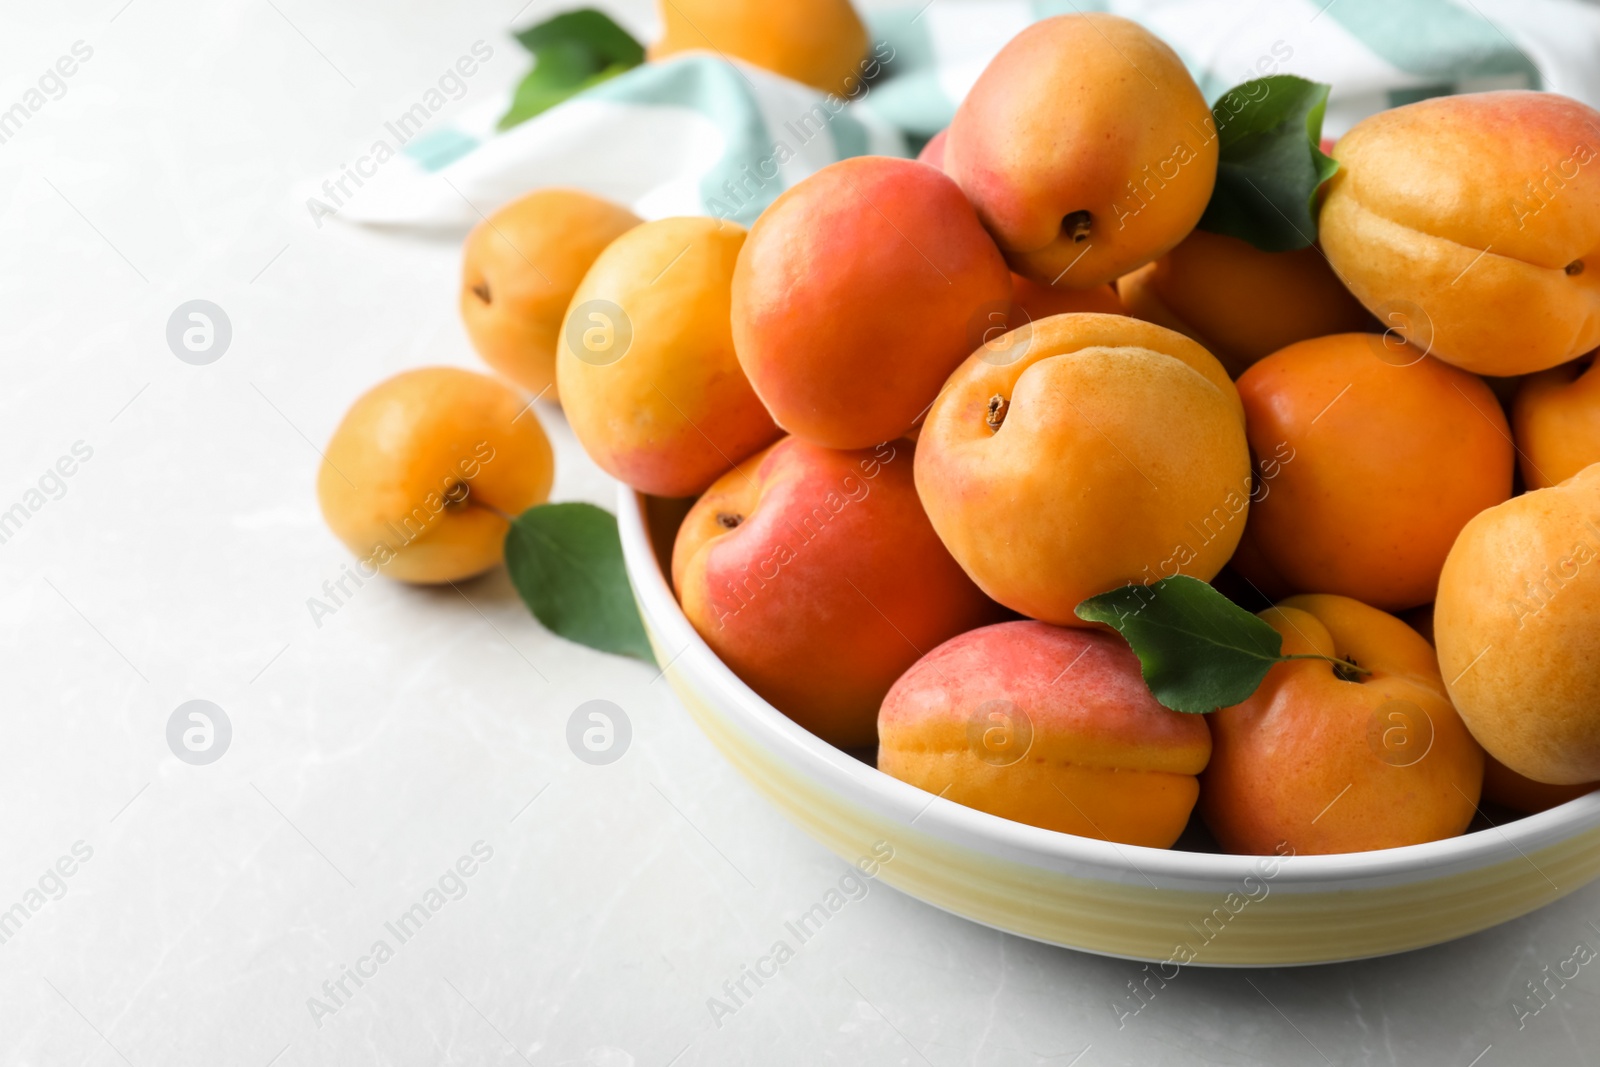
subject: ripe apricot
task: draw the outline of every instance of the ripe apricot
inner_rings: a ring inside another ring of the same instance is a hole
[[[890,686],[920,655],[958,633],[995,620],[999,609],[979,592],[939,542],[918,501],[912,478],[912,443],[902,440],[859,451],[831,451],[789,436],[722,477],[695,504],[679,529],[672,555],[672,577],[685,614],[713,651],[750,687],[806,729],[840,747],[870,746],[875,739],[877,710]]]
[[[1253,365],[1238,380],[1252,449],[1259,458],[1287,448],[1292,456],[1251,507],[1250,534],[1264,561],[1295,590],[1337,593],[1392,611],[1432,601],[1443,561],[1460,529],[1477,513],[1506,499],[1512,491],[1513,450],[1503,411],[1482,379],[1376,334],[1345,334],[1298,342]]]
[[[507,519],[547,499],[553,471],[551,447],[537,419],[514,390],[488,376],[452,367],[427,367],[401,373],[373,387],[353,403],[327,445],[316,483],[322,513],[331,530],[367,566],[407,582],[436,583],[468,578],[501,562]]]
[[[740,364],[777,423],[792,434],[832,449],[867,447],[905,435],[933,399],[944,380],[977,344],[971,334],[986,312],[1009,308],[1011,275],[960,189],[937,168],[905,159],[862,156],[829,165],[784,192],[755,222],[738,262],[733,285],[733,335]]]
[[[1320,243],[1335,269],[1365,306],[1410,341],[1438,358],[1479,374],[1507,376],[1543,370],[1572,359],[1600,344],[1600,161],[1596,139],[1600,113],[1574,99],[1549,92],[1501,91],[1438,97],[1384,111],[1361,121],[1339,140],[1332,153],[1342,166],[1328,183],[1319,222]]]
[[[1107,285],[1086,289],[1066,289],[1035,282],[1020,275],[1012,274],[1012,299],[1008,307],[992,306],[982,312],[982,328],[973,332],[974,346],[1002,353],[1013,341],[1004,335],[1036,320],[1060,314],[1083,312],[1122,315],[1127,315],[1114,287]],[[920,428],[907,436],[914,436]]]
[[[956,111],[944,147],[943,166],[967,194],[1015,271],[1044,283],[1081,289],[1105,284],[1167,252],[1195,227],[1210,199],[1217,172],[1218,146],[1211,110],[1177,54],[1139,24],[1110,14],[1065,14],[1035,22],[1012,38],[989,63]]]
[[[1450,704],[1431,646],[1399,619],[1343,596],[1296,596],[1258,614],[1283,636],[1283,654],[1332,657],[1358,666],[1365,674],[1345,670],[1323,659],[1298,659],[1274,665],[1256,692],[1244,702],[1209,715],[1214,754],[1201,779],[1200,809],[1208,826],[1226,851],[1268,855],[1285,843],[1298,854],[1354,852],[1416,844],[1452,836],[1466,829],[1475,812],[1483,777],[1483,754]]]
[[[1085,626],[1073,611],[1084,599],[1131,582],[1146,583],[1181,572],[1209,581],[1232,555],[1244,528],[1250,489],[1250,463],[1238,397],[1222,366],[1199,345],[1174,331],[1123,316],[1081,313],[1041,318],[980,349],[951,376],[923,423],[916,459],[916,484],[934,527],[955,557],[988,595],[1024,615],[1062,625]]]
[[[1487,751],[1513,771],[1539,782],[1564,785],[1600,780],[1600,542],[1600,464],[1594,464],[1555,487],[1530,491],[1477,515],[1461,531],[1444,566],[1434,613],[1434,627],[1440,662],[1451,696],[1464,721]]]
[[[1129,313],[1186,334],[1206,347],[1236,377],[1256,361],[1287,345],[1314,337],[1366,329],[1372,317],[1339,280],[1315,246],[1282,253],[1263,252],[1241,239],[1196,229],[1163,257],[1117,280],[1117,290]]]
[[[1209,758],[1212,743],[1203,716],[1178,714],[1159,705],[1143,681],[1137,657],[1118,635],[1067,629],[1032,621],[999,623],[958,635],[925,655],[897,681],[884,700],[878,719],[878,768],[886,773],[947,799],[1006,818],[1065,833],[1157,848],[1170,847],[1185,828],[1199,791],[1197,777]]]
[[[1053,315],[1080,312],[1125,315],[1129,313],[1115,288],[1108,284],[1089,288],[1067,288],[1034,281],[1021,275],[1013,274],[1013,305],[1021,317],[1015,317],[1014,326]]]
[[[872,73],[870,62],[865,60],[869,42],[866,28],[848,0],[786,0],[776,3],[759,3],[748,0],[664,0],[659,6],[664,35],[647,49],[650,60],[658,60],[684,51],[709,50],[723,57],[735,57],[829,93],[850,97],[860,93],[863,75]]]
[[[1570,785],[1552,785],[1535,781],[1517,773],[1490,756],[1486,756],[1484,777],[1483,798],[1486,803],[1494,803],[1523,814],[1534,814],[1557,806],[1587,794],[1600,787],[1600,780]]]
[[[562,336],[557,369],[564,408],[576,436],[596,463],[619,480],[643,492],[670,497],[698,494],[724,472],[780,435],[743,374],[734,353],[729,314],[732,276],[747,231],[730,221],[696,217],[662,219],[641,225],[614,241],[599,257],[574,294]]]
[[[491,367],[534,395],[544,394],[553,387],[560,328],[569,302],[581,279],[607,244],[642,221],[624,207],[576,189],[539,189],[497,210],[473,228],[464,245],[459,304],[462,319],[475,349]]]
[[[1564,481],[1591,464],[1600,462],[1600,372],[1592,356],[1524,378],[1512,403],[1512,422],[1523,480],[1530,489],[1546,488]]]

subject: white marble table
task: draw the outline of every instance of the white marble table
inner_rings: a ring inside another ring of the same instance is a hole
[[[316,4],[303,0],[70,0],[7,5],[0,18],[0,110],[11,106],[81,40],[93,54],[0,146],[1,512],[24,505],[0,548],[0,722],[0,1064],[15,1065],[591,1064],[606,1067],[724,1064],[1562,1064],[1600,1061],[1600,968],[1585,968],[1520,1025],[1515,1005],[1580,942],[1600,947],[1600,886],[1495,931],[1396,959],[1282,972],[1188,971],[1121,1025],[1138,965],[1044,947],[969,924],[877,885],[842,911],[734,1015],[715,1020],[707,1005],[847,868],[780,818],[723,763],[648,668],[561,643],[532,622],[500,573],[442,593],[371,581],[315,622],[307,606],[349,561],[320,521],[311,490],[319,447],[353,396],[385,375],[431,361],[475,365],[454,309],[456,247],[313,224],[287,191],[295,180],[328,173],[476,38],[507,44],[472,86],[475,95],[518,78],[522,59],[501,35],[521,0]],[[624,707],[635,732],[625,757],[605,767],[580,763],[563,740],[572,709],[597,697]],[[164,336],[173,309],[198,297],[224,308],[234,335],[222,359],[200,367],[175,359]],[[179,761],[165,739],[173,709],[194,698],[215,702],[233,726],[228,751],[207,766]],[[555,496],[610,504],[614,487],[578,452],[557,413],[541,411],[561,456]],[[418,902],[428,919],[390,930]]]

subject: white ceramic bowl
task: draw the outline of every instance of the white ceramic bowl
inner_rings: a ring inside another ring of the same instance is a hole
[[[1440,943],[1520,916],[1579,888],[1600,873],[1600,791],[1543,813],[1442,841],[1388,850],[1327,856],[1251,857],[1119,845],[1028,826],[946,801],[882,773],[801,729],[745,685],[712,653],[681,612],[664,573],[677,514],[624,486],[617,516],[626,565],[645,624],[666,677],[695,721],[733,764],[790,819],[848,861],[877,860],[879,879],[922,900],[974,921],[1042,942],[1133,959],[1239,966],[1284,966],[1377,956]]]

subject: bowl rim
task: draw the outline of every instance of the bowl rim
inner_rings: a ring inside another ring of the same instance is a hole
[[[1481,867],[1521,857],[1539,870],[1528,854],[1600,825],[1600,791],[1506,823],[1436,841],[1368,852],[1272,856],[1205,853],[1102,841],[1020,823],[951,801],[890,776],[801,728],[737,677],[712,651],[682,612],[655,551],[644,510],[646,495],[620,483],[618,497],[618,527],[627,573],[644,615],[671,652],[658,677],[692,654],[707,680],[739,711],[741,726],[766,748],[787,751],[803,772],[853,802],[939,838],[1017,858],[1039,867],[1087,869],[1108,876],[1160,877],[1171,883],[1237,884],[1247,877],[1262,877],[1264,864],[1273,863],[1273,883],[1328,888],[1331,884],[1379,881],[1395,883],[1423,880],[1454,870]]]

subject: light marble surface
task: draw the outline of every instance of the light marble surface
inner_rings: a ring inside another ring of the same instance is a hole
[[[10,3],[0,15],[0,108],[7,107],[80,39],[94,54],[0,152],[1,511],[21,500],[77,441],[93,452],[0,548],[0,639],[6,680],[0,764],[0,908],[42,904],[0,948],[0,1064],[13,1065],[591,1064],[607,1067],[721,1064],[1561,1064],[1597,1061],[1600,966],[1586,967],[1519,1028],[1515,1004],[1580,942],[1600,947],[1600,886],[1494,931],[1401,958],[1288,972],[1184,972],[1135,1015],[1126,985],[1141,967],[1032,944],[955,919],[879,885],[843,909],[734,1015],[715,1020],[707,1004],[848,869],[780,818],[713,752],[650,669],[565,644],[540,630],[498,574],[440,593],[372,581],[316,626],[306,606],[349,560],[320,522],[311,490],[319,446],[353,397],[384,375],[429,361],[475,365],[453,307],[456,247],[313,224],[286,192],[295,180],[328,173],[478,38],[502,43],[468,99],[521,75],[521,58],[501,35],[520,2],[315,4],[302,0]],[[609,767],[582,764],[563,741],[571,710],[595,697],[623,706],[635,730],[630,750]],[[219,303],[233,322],[232,347],[208,367],[175,360],[163,337],[172,309],[195,297]],[[231,748],[210,766],[181,763],[166,746],[168,716],[191,698],[219,704],[233,723]],[[555,496],[610,504],[612,486],[580,454],[556,412],[540,411],[561,456]],[[403,944],[388,928],[478,844],[493,855]],[[332,1014],[316,1019],[307,1003],[384,940],[394,952]]]

